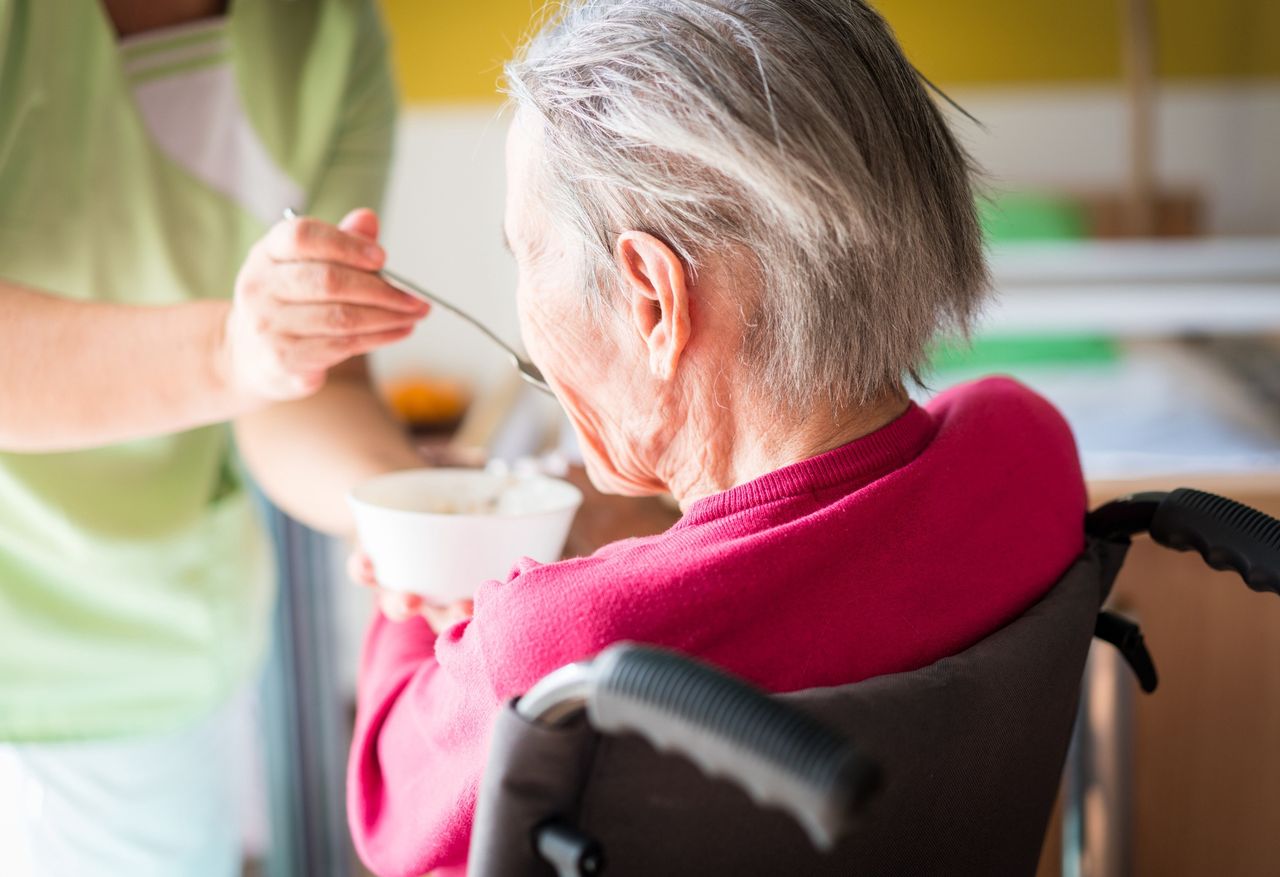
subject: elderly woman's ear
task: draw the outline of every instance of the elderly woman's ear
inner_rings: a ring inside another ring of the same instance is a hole
[[[667,244],[652,235],[638,231],[625,231],[618,238],[614,252],[616,264],[621,280],[621,291],[634,327],[647,347],[650,373],[656,378],[665,381],[672,379],[691,334],[690,299],[685,268],[681,259]]]

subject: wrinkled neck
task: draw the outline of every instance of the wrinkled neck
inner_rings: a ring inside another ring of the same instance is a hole
[[[910,401],[902,388],[872,405],[837,413],[824,409],[803,415],[785,415],[769,407],[750,404],[750,400],[711,399],[691,410],[671,439],[655,471],[684,510],[698,500],[744,484],[776,470],[842,446],[883,427],[904,413]]]

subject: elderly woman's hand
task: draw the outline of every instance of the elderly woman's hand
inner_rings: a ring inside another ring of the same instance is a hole
[[[330,368],[346,360],[407,336],[429,307],[386,284],[377,273],[386,257],[377,241],[378,219],[371,210],[355,210],[335,226],[307,217],[281,221],[251,251],[237,278],[233,303],[227,319],[221,361],[231,387],[249,398],[276,401],[302,398],[320,389]]]
[[[379,587],[372,564],[367,554],[357,548],[349,557],[347,570],[352,580],[361,585],[372,588],[376,591],[380,611],[390,620],[400,622],[420,615],[437,634],[461,620],[471,617],[474,608],[472,599],[462,600],[446,606],[433,605],[420,595],[384,589]]]

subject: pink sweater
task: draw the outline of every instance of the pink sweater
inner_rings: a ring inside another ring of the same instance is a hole
[[[661,644],[708,660],[773,691],[839,684],[920,667],[963,649],[1003,625],[1038,599],[1081,551],[1085,492],[1073,438],[1064,420],[1046,401],[1009,379],[990,379],[944,392],[925,409],[914,405],[891,424],[852,443],[699,501],[665,534],[610,544],[591,556],[545,565],[521,559],[504,582],[488,581],[477,592],[474,618],[435,636],[421,620],[397,624],[377,616],[369,631],[360,679],[359,708],[349,768],[349,820],[362,859],[379,875],[460,874],[465,865],[479,777],[485,762],[488,730],[500,704],[564,663],[582,659],[621,639]]]

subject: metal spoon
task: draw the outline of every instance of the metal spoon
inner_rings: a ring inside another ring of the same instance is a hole
[[[511,346],[485,325],[450,302],[385,269],[378,273],[389,285],[408,295],[440,307],[452,313],[472,325],[504,351],[517,369],[521,378],[527,383],[548,394],[553,394],[540,371],[534,364],[522,356]],[[284,215],[286,219],[295,219],[298,215],[291,209],[286,208]]]

